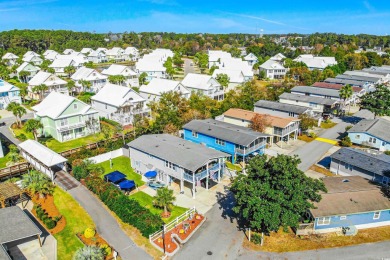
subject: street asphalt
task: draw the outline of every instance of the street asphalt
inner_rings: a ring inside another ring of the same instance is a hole
[[[6,117],[8,118],[4,118],[0,119],[0,122],[4,122],[6,125],[0,127],[0,135],[1,135],[8,140],[16,145],[20,144],[21,142],[17,139],[14,137],[9,128],[16,120],[15,117]],[[22,120],[26,120],[34,118],[33,117],[33,113],[31,112],[29,112],[22,117]]]
[[[97,232],[118,252],[122,259],[126,260],[139,259],[152,259],[146,252],[135,244],[124,232],[120,227],[117,222],[111,214],[102,206],[101,202],[88,191],[84,186],[81,185],[76,188],[72,189],[68,191],[79,203],[88,213],[92,218],[96,226]]]
[[[190,66],[192,65],[190,64],[194,62],[190,59],[184,59],[184,76],[185,76],[189,73],[196,73],[194,67],[195,66]]]

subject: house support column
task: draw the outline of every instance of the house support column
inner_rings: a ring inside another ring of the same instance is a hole
[[[222,168],[221,158],[219,158],[218,161],[220,169],[218,171],[218,184],[220,181],[220,174],[221,176],[220,172]]]
[[[196,193],[195,186],[195,174],[193,171],[193,187],[192,191],[193,199],[195,199],[195,191]]]
[[[207,162],[206,169],[207,176],[206,177],[206,190],[208,190],[209,175],[209,162]]]
[[[180,180],[180,194],[183,194],[184,192],[184,183],[183,176]]]

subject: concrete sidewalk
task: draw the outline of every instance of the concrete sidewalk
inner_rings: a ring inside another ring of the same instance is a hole
[[[136,259],[152,259],[144,250],[140,248],[126,235],[112,215],[103,207],[102,203],[87,190],[84,186],[81,185],[77,187],[68,191],[79,203],[88,213],[91,216],[95,223],[98,233],[118,252],[122,259],[129,259],[127,260]]]

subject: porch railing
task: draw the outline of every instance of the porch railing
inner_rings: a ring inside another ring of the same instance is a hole
[[[265,146],[266,142],[264,141],[260,143],[251,147],[250,147],[243,149],[237,148],[235,149],[236,153],[244,155],[248,154],[259,149],[264,146]]]
[[[207,169],[195,174],[195,181],[200,180],[201,180],[207,177]],[[214,172],[221,169],[221,165],[219,164],[215,164],[215,165],[209,168],[209,173]],[[184,176],[183,174],[185,180],[190,182],[193,183],[193,175],[188,173],[185,173],[184,171]]]

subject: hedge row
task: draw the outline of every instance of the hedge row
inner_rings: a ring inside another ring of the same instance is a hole
[[[53,218],[49,216],[43,208],[39,205],[37,205],[35,209],[36,211],[37,216],[45,225],[48,229],[53,229],[57,224],[57,223],[61,218],[61,216],[55,217]]]
[[[125,223],[130,224],[138,229],[144,237],[149,237],[149,235],[161,229],[161,227],[164,223],[161,218],[161,217],[155,214],[151,213],[149,209],[143,207],[135,200],[125,195],[115,187],[109,183],[106,182],[97,176],[90,175],[85,182],[88,189],[95,193],[110,210],[116,213],[119,218]]]

